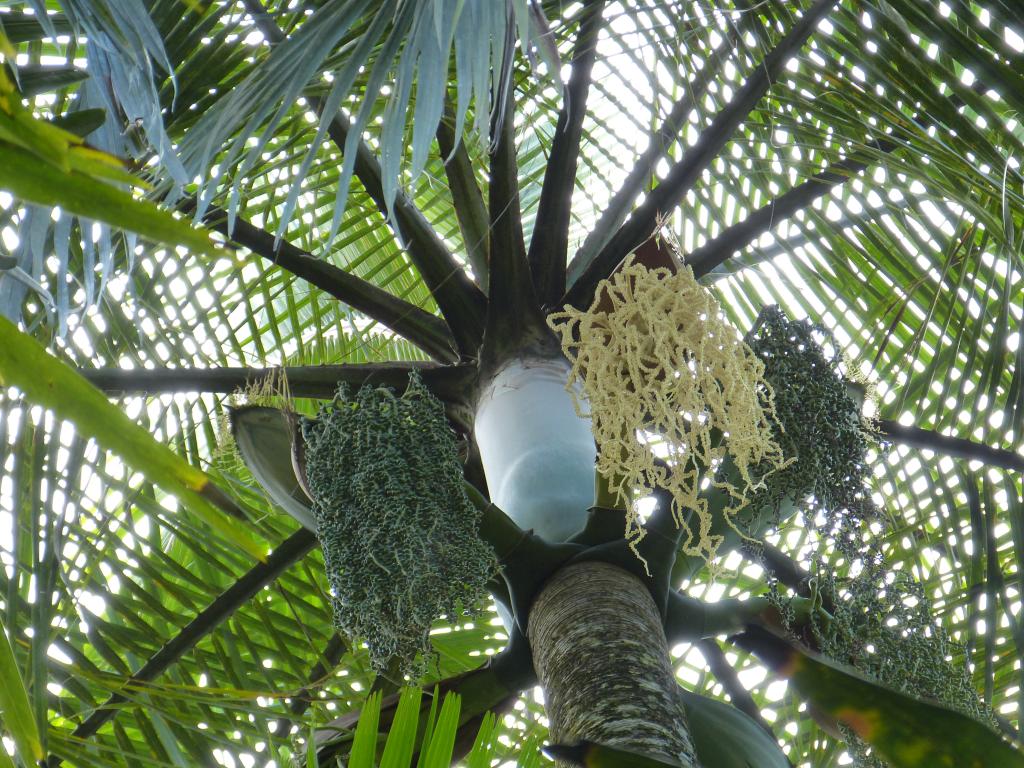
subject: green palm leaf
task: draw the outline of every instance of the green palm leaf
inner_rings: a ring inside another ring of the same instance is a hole
[[[147,476],[179,495],[198,515],[228,541],[256,558],[263,559],[265,555],[262,547],[234,523],[229,522],[214,506],[233,511],[238,508],[199,470],[159,443],[108,402],[106,398],[66,364],[52,357],[32,338],[22,333],[6,319],[0,317],[0,330],[6,339],[0,354],[0,385],[19,388],[31,402],[50,408],[61,417],[73,422],[82,435],[94,438],[146,471]]]
[[[494,70],[504,42],[444,13],[449,3],[122,2],[68,0],[0,14],[25,73],[60,73],[46,91],[18,101],[28,121],[60,126],[139,169],[149,187],[69,136],[46,131],[6,136],[0,175],[18,173],[21,198],[0,195],[0,306],[56,358],[82,370],[121,369],[84,403],[112,402],[92,432],[71,416],[75,394],[47,393],[42,368],[5,367],[24,396],[5,391],[0,402],[0,598],[15,650],[47,752],[77,767],[301,761],[313,751],[292,741],[361,707],[374,679],[360,645],[335,638],[320,555],[292,537],[297,526],[264,496],[260,481],[225,453],[227,398],[256,372],[272,368],[452,358],[445,321],[402,232],[381,213],[363,178],[349,183],[345,145],[318,110],[329,102],[361,127],[357,135],[388,171],[388,189],[417,205],[457,264],[485,290],[489,263],[481,245],[491,181],[487,136]],[[893,568],[916,577],[980,696],[1009,732],[1018,732],[1024,692],[1018,663],[1024,644],[1019,610],[1024,541],[1018,456],[1024,405],[1024,346],[1020,342],[1022,196],[1021,60],[1024,19],[1012,1],[981,5],[951,0],[935,11],[915,0],[842,0],[785,65],[675,210],[662,211],[687,257],[712,266],[703,278],[741,330],[770,302],[832,329],[854,367],[878,382],[877,416],[922,430],[915,445],[899,444],[871,464],[886,518],[874,533]],[[607,4],[582,125],[582,147],[569,213],[568,256],[581,247],[627,177],[646,193],[663,179],[812,3]],[[541,184],[557,140],[581,4],[525,3],[503,23],[533,34],[532,61],[519,51],[513,65],[520,200],[527,239],[537,226]],[[725,652],[740,681],[718,677],[697,645],[675,647],[675,671],[698,695],[735,702],[748,693],[795,765],[846,765],[846,745],[822,732],[752,657]],[[210,204],[389,295],[408,332],[429,329],[427,346],[401,336],[369,307],[296,277],[271,248],[216,249],[168,208],[205,192]],[[265,582],[245,554],[191,513],[205,504],[170,512],[166,483],[103,434],[127,425],[151,435],[238,500],[251,522],[226,524],[283,553]],[[486,613],[434,637],[440,679],[477,666],[508,641]],[[685,588],[693,601],[761,596],[767,573],[738,553],[724,560],[714,583],[699,563],[688,566]],[[542,704],[526,694],[481,743],[481,754],[505,761],[545,739]],[[821,567],[844,577],[850,564],[796,524],[766,532],[785,565],[807,566],[813,551],[825,552]],[[466,152],[459,182],[435,129],[448,99],[450,129]],[[471,207],[476,187],[485,219],[456,215],[455,206]],[[551,35],[521,15],[531,5],[544,12]],[[642,162],[649,147],[663,148],[663,161]],[[331,23],[358,6],[347,27]],[[158,202],[139,208],[139,192]]]
[[[791,680],[801,694],[822,711],[835,718],[873,746],[895,768],[918,768],[922,766],[956,766],[1013,768],[1024,765],[1024,754],[981,723],[956,711],[924,701],[885,687],[850,670],[814,657],[762,630],[753,629],[736,638],[740,645],[758,655],[779,674]]]
[[[13,738],[18,754],[25,760],[39,761],[45,757],[36,722],[13,651],[2,622],[0,622],[0,678],[4,683],[0,690],[0,721]],[[6,751],[2,750],[0,759],[7,758]],[[8,758],[6,763],[13,765]]]

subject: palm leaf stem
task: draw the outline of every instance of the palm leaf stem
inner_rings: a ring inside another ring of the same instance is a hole
[[[873,165],[872,161],[850,158],[825,169],[804,182],[792,188],[752,213],[744,220],[726,229],[713,239],[686,255],[684,261],[691,267],[698,278],[708,273],[755,241],[779,223],[803,209],[827,193],[834,187],[843,183]],[[870,145],[879,152],[888,153],[897,147],[895,143],[883,141],[871,141]]]
[[[291,697],[292,701],[289,706],[290,716],[282,716],[277,721],[277,726],[274,732],[278,734],[286,734],[294,722],[303,715],[315,699],[315,686],[330,673],[349,649],[349,645],[340,634],[334,633],[328,641],[320,658],[311,669],[308,676],[309,684]]]
[[[264,6],[261,0],[243,0],[243,5],[256,26],[268,41],[274,46],[285,39],[285,34]]]
[[[48,14],[46,28],[35,17],[24,13],[11,13],[3,18],[4,33],[9,43],[13,44],[44,39],[52,31],[61,34],[70,34],[74,29],[66,14]]]
[[[811,588],[812,575],[791,557],[775,546],[764,542],[759,542],[755,545],[742,551],[748,554],[774,578],[801,597],[812,597]],[[832,607],[829,596],[824,596],[823,606],[831,613]]]
[[[727,269],[720,265],[704,276],[704,283],[717,281],[729,277],[739,270],[746,269],[774,259],[784,254],[791,254],[813,242],[816,235],[820,234],[816,227],[804,224],[797,233],[793,233],[785,240],[779,239],[763,247],[754,247],[748,252],[734,252],[730,258],[721,263],[726,264],[735,259],[740,261]],[[845,214],[829,225],[832,231],[839,233],[855,228],[868,226],[877,215],[873,209],[866,209],[858,214]],[[905,200],[900,203],[891,203],[894,209],[903,209],[909,204]]]
[[[294,533],[270,554],[265,562],[258,563],[215,599],[174,637],[144,663],[130,678],[128,684],[150,682],[164,672],[206,636],[229,618],[258,592],[313,549],[317,542],[315,535],[304,528]],[[115,693],[74,730],[72,737],[82,739],[92,736],[106,723],[115,717],[119,711],[118,705],[128,700],[123,694]],[[48,762],[49,768],[55,768],[61,764],[62,758],[52,755]]]
[[[473,486],[467,483],[465,488],[471,500],[481,513],[479,528],[479,534],[493,549],[499,562],[507,566],[510,558],[522,556],[517,550],[523,545],[529,546],[528,540],[535,540],[531,532],[524,531],[500,509],[488,500]]]
[[[727,40],[710,55],[708,64],[694,74],[692,80],[685,84],[683,94],[673,105],[668,115],[649,136],[647,148],[636,160],[628,174],[602,212],[569,265],[567,279],[570,286],[574,284],[596,255],[621,226],[632,209],[635,201],[653,177],[656,165],[664,158],[672,144],[677,141],[689,115],[705,96],[709,87],[732,52],[732,47]],[[738,21],[737,38],[744,27],[756,18],[756,14],[744,12]]]
[[[368,382],[402,389],[406,384],[413,369],[419,371],[430,388],[439,398],[453,404],[461,404],[465,399],[467,386],[474,375],[474,367],[469,365],[439,366],[429,361],[284,367],[292,396],[330,399],[341,382],[358,386]],[[80,369],[79,373],[96,387],[109,394],[144,394],[151,395],[179,392],[208,392],[230,394],[246,386],[280,374],[280,368],[223,367],[213,368]],[[1015,471],[1024,471],[1024,457],[1012,451],[914,426],[906,426],[892,420],[877,420],[877,429],[882,438],[917,448]]]
[[[986,626],[994,626],[997,621],[997,610],[1000,594],[1005,597],[1005,581],[998,555],[995,529],[997,525],[997,511],[994,504],[988,503],[989,494],[986,493],[984,536],[985,540],[985,565],[986,569],[985,586],[986,590],[985,617]],[[983,699],[990,707],[993,703],[995,670],[995,633],[987,632],[985,636],[984,690]],[[989,483],[988,478],[982,474],[982,482],[986,489]],[[1008,612],[1011,625],[1015,622],[1012,613]]]
[[[969,440],[942,434],[915,426],[906,426],[892,420],[878,420],[877,424],[880,435],[885,439],[890,440],[914,447],[972,461],[978,461],[990,466],[1020,472],[1024,471],[1024,457],[1014,451],[998,448]]]
[[[466,255],[475,275],[477,284],[486,292],[488,284],[489,269],[488,256],[488,215],[483,196],[477,183],[472,161],[462,138],[454,134],[454,117],[448,108],[448,112],[438,125],[437,138],[452,199],[453,207],[465,245]]]
[[[433,296],[450,328],[461,353],[470,356],[475,356],[482,339],[486,300],[483,294],[471,280],[463,267],[448,250],[438,234],[408,196],[399,191],[392,204],[390,214],[384,213],[386,218],[394,218],[408,255]],[[371,150],[364,142],[360,142],[354,167],[356,176],[382,212],[387,210],[383,190],[381,167]],[[340,113],[332,118],[328,133],[339,149],[343,149],[351,124],[347,117]],[[320,109],[320,104],[315,101],[314,106]]]
[[[663,180],[600,250],[565,295],[564,302],[579,307],[589,306],[598,282],[606,277],[631,252],[654,233],[660,219],[675,209],[733,136],[738,128],[765,95],[789,59],[800,50],[816,26],[836,4],[834,0],[817,0],[778,44],[751,73],[732,101],[715,117],[680,161],[674,165]]]
[[[367,144],[359,140],[353,172],[383,216],[394,221],[410,259],[420,273],[452,330],[461,353],[474,355],[480,344],[485,310],[485,299],[420,210],[404,192],[398,191],[390,207],[384,194],[380,164]],[[284,39],[284,33],[258,0],[243,0],[246,9],[264,36],[274,44]],[[347,116],[340,112],[330,118],[328,134],[339,151],[343,152],[352,125]],[[316,114],[323,120],[324,98],[311,97],[310,104]]]
[[[673,590],[668,596],[664,625],[666,636],[671,644],[684,643],[695,643],[701,640],[735,632],[750,622],[761,622],[771,606],[766,597],[730,598],[711,603],[690,596],[683,590]]]
[[[491,127],[490,180],[488,191],[490,255],[489,297],[484,348],[481,352],[482,359],[491,364],[501,363],[522,343],[531,330],[545,327],[531,278],[523,233],[514,127],[514,79],[510,60],[514,43],[510,38],[506,43],[503,108],[496,112]]]
[[[713,239],[687,254],[684,259],[698,278],[708,274],[739,253],[780,222],[804,209],[832,189],[876,164],[878,158],[860,159],[851,157],[827,168],[769,202],[740,222],[726,229]],[[882,154],[889,154],[900,146],[898,142],[880,139],[867,141],[866,146]],[[784,246],[776,244],[779,253],[795,249],[806,240],[805,236]],[[964,100],[954,94],[949,98],[958,110],[964,107]],[[918,118],[914,121],[924,130],[929,130],[923,119]],[[844,229],[849,216],[845,216],[837,225]],[[979,90],[982,86],[980,82],[973,84],[971,90]],[[779,255],[773,249],[772,256]]]
[[[571,74],[557,122],[553,141],[544,176],[533,236],[530,243],[528,259],[535,289],[542,306],[553,306],[564,293],[566,284],[566,261],[571,208],[588,94],[596,55],[597,39],[603,26],[604,0],[589,0],[584,3],[573,51]]]
[[[208,392],[230,394],[252,383],[257,383],[284,371],[292,396],[326,399],[332,398],[339,384],[346,383],[357,386],[370,382],[378,385],[404,388],[412,371],[418,371],[437,396],[448,401],[458,401],[465,396],[465,383],[472,375],[474,368],[465,365],[439,366],[430,362],[402,362],[261,368],[230,367],[205,369],[193,368],[122,369],[108,368],[78,371],[95,386],[109,394],[158,394],[178,392]]]
[[[275,236],[239,217],[231,229],[226,211],[210,206],[204,220],[205,224],[274,264],[303,279],[360,312],[381,323],[418,346],[439,361],[454,362],[457,358],[452,337],[445,322],[436,316],[356,276],[285,241],[281,241],[275,246]],[[194,197],[186,207],[194,207]]]
[[[742,684],[734,668],[728,661],[717,640],[713,638],[705,638],[696,644],[708,665],[709,669],[728,695],[732,704],[752,719],[770,736],[775,740],[775,735],[770,726],[762,715],[760,710],[750,693]]]

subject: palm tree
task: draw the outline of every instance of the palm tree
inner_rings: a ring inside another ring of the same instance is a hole
[[[1023,546],[1020,363],[1024,15],[1012,1],[746,0],[712,3],[117,0],[6,3],[0,22],[17,66],[0,107],[0,312],[21,325],[6,327],[0,381],[0,601],[13,655],[0,650],[3,724],[23,765],[326,765],[349,751],[366,691],[395,689],[395,668],[379,670],[361,643],[334,630],[326,569],[291,467],[294,432],[276,410],[240,409],[235,435],[254,473],[225,456],[231,393],[245,389],[251,404],[284,403],[310,417],[343,383],[402,389],[414,371],[443,406],[458,440],[469,500],[506,577],[488,582],[506,623],[486,613],[439,624],[421,683],[460,693],[462,751],[481,733],[494,758],[531,764],[548,735],[566,764],[842,765],[846,749],[894,765],[1020,764],[1008,743],[966,718],[914,696],[951,688],[964,668],[977,700],[963,706],[1006,737],[1019,739]],[[871,380],[884,449],[867,454],[872,496],[881,512],[851,533],[857,555],[815,523],[824,491],[768,518],[751,542],[726,533],[713,573],[699,554],[684,553],[662,489],[639,545],[647,569],[622,539],[624,505],[605,481],[592,512],[593,449],[564,389],[562,350],[546,323],[566,305],[583,311],[632,253],[680,273],[665,234],[737,328],[749,329],[764,304],[810,319],[833,336],[845,371]],[[10,105],[24,103],[99,149],[127,159],[151,197],[179,216],[140,213],[86,183],[110,177]],[[861,646],[837,659],[887,683],[821,663],[850,617],[872,620],[880,654]],[[511,374],[510,417],[484,413]],[[538,463],[523,483],[502,481],[524,455]],[[870,590],[852,589],[859,568],[884,564]],[[208,227],[221,247],[183,231],[181,215]],[[129,419],[175,450],[175,458],[133,432]],[[892,669],[925,668],[926,692]]]

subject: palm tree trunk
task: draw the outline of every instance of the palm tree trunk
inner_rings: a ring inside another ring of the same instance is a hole
[[[554,575],[539,594],[529,614],[528,636],[538,677],[544,689],[552,743],[571,744],[583,739],[639,752],[690,768],[697,765],[659,613],[646,587],[635,576],[607,563],[587,562],[568,566]]]

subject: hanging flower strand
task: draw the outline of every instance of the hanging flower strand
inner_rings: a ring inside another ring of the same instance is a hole
[[[700,491],[705,477],[735,500],[725,515],[730,521],[768,474],[788,464],[772,433],[780,427],[775,413],[772,389],[764,379],[764,366],[724,316],[715,298],[696,282],[691,269],[650,269],[630,257],[621,269],[599,285],[593,304],[586,312],[569,307],[547,319],[572,366],[568,385],[581,415],[589,414],[598,450],[597,470],[623,500],[647,495],[660,486],[672,494],[672,512],[677,525],[686,525],[685,515],[692,510],[694,525],[687,525],[682,551],[712,561],[723,537],[711,534],[712,516]],[[634,551],[644,532],[635,504],[627,504],[626,537]],[[714,475],[728,457],[738,472],[737,483]]]

